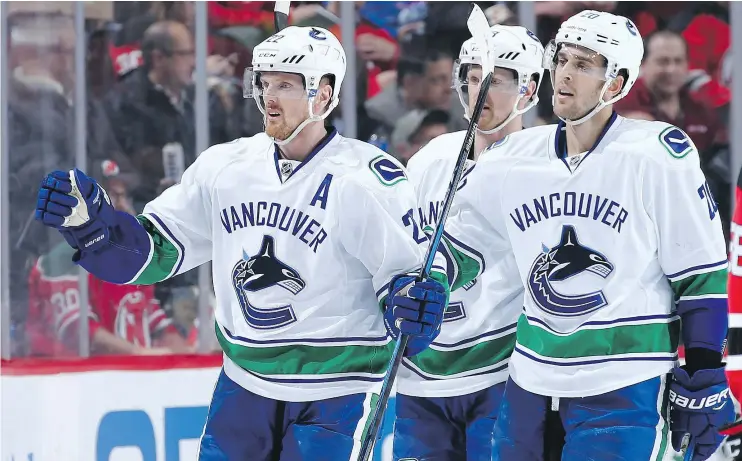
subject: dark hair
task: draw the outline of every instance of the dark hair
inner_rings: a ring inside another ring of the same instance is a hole
[[[397,83],[401,88],[405,76],[410,75],[422,75],[425,73],[427,64],[448,58],[452,58],[451,54],[444,50],[434,47],[429,47],[428,39],[424,36],[418,35],[402,44],[401,49],[400,58],[397,64]]]
[[[415,138],[424,128],[435,125],[441,124],[448,125],[450,118],[449,114],[445,111],[437,109],[430,111],[423,119],[418,127],[409,137],[408,142]]]
[[[672,30],[668,29],[660,29],[652,32],[645,37],[644,38],[644,48],[645,52],[642,58],[642,64],[646,61],[649,55],[649,46],[652,40],[656,37],[677,38],[682,42],[685,49],[685,54],[687,58],[688,54],[688,46],[686,41],[684,37],[678,33]]]
[[[148,27],[143,36],[141,43],[141,50],[145,69],[148,70],[152,68],[152,53],[156,50],[167,56],[171,56],[175,48],[175,40],[172,31],[173,26],[180,23],[172,21],[159,21]]]

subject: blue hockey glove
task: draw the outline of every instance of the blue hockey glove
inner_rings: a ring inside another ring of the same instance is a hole
[[[396,340],[401,333],[411,336],[404,356],[413,356],[423,351],[439,334],[443,318],[443,314],[447,304],[447,296],[445,287],[440,283],[431,279],[421,282],[417,282],[414,276],[403,274],[394,277],[390,283],[390,289],[385,301],[385,307],[384,322],[389,332]]]
[[[719,434],[719,428],[735,419],[735,412],[723,367],[697,370],[691,378],[683,367],[677,367],[672,370],[673,378],[670,388],[672,445],[677,452],[681,450],[684,436],[689,433],[695,443],[695,449],[691,459],[695,461],[705,461],[714,453],[723,441],[724,436]]]
[[[87,176],[81,170],[75,169],[67,172],[61,171],[55,171],[47,175],[42,182],[39,191],[35,215],[35,219],[50,227],[58,229],[68,243],[73,247],[82,251],[93,251],[107,244],[110,237],[110,228],[115,221],[114,209],[104,189],[93,179]]]

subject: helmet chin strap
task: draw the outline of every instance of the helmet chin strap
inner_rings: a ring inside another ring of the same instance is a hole
[[[491,129],[487,130],[483,130],[477,126],[477,131],[482,134],[488,135],[496,133],[501,130],[509,124],[516,117],[525,113],[538,103],[538,98],[534,93],[532,101],[528,104],[522,109],[518,109],[518,105],[520,101],[525,95],[518,95],[515,101],[512,109],[508,117],[503,121]],[[467,120],[471,119],[467,116]]]
[[[313,98],[309,98],[308,103],[309,117],[299,124],[285,140],[279,140],[273,137],[270,137],[273,142],[279,146],[283,146],[291,142],[309,123],[324,120],[335,107],[336,107],[337,103],[335,99],[323,114],[319,115],[314,115],[312,106]],[[264,124],[265,126],[267,117],[266,112],[263,112],[264,116]]]
[[[599,101],[594,108],[585,115],[574,120],[567,119],[560,116],[557,117],[567,124],[573,126],[581,125],[587,121],[605,107],[620,99],[621,95],[620,93],[612,98],[608,101],[604,101],[603,97],[609,86],[613,80],[609,78],[604,84],[599,97]],[[552,97],[552,105],[554,106],[556,95],[555,93]]]

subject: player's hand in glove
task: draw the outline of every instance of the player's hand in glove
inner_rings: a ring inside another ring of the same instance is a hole
[[[81,170],[75,169],[67,172],[61,171],[55,171],[47,175],[42,182],[39,192],[35,214],[35,219],[50,227],[57,228],[71,246],[82,251],[93,251],[108,243],[110,235],[110,228],[115,220],[114,209],[104,189],[93,179],[87,176]]]
[[[443,314],[447,304],[447,297],[446,288],[440,283],[432,279],[421,282],[417,282],[415,277],[410,275],[397,275],[390,283],[390,290],[385,302],[385,308],[384,321],[387,329],[396,340],[400,334],[408,334],[410,338],[404,356],[413,356],[426,349],[439,334],[443,318]]]
[[[705,461],[714,453],[723,441],[724,436],[719,434],[719,428],[733,420],[735,416],[734,405],[730,397],[730,392],[723,367],[712,369],[702,369],[695,372],[691,377],[683,367],[677,367],[672,370],[673,378],[670,388],[672,445],[676,451],[681,451],[683,439],[689,433],[695,445],[692,461]]]

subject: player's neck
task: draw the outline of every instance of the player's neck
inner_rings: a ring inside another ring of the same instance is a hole
[[[522,117],[518,116],[509,122],[506,126],[494,133],[488,134],[477,132],[475,138],[474,148],[475,152],[474,157],[476,161],[484,150],[493,144],[500,141],[509,135],[518,131],[522,130]]]
[[[310,122],[307,126],[305,126],[289,143],[278,147],[284,159],[302,161],[311,153],[327,134],[327,130],[324,126],[324,121]]]
[[[585,122],[579,125],[574,125],[566,124],[567,155],[570,156],[580,154],[589,150],[594,146],[604,129],[612,114],[612,104],[605,107]]]

